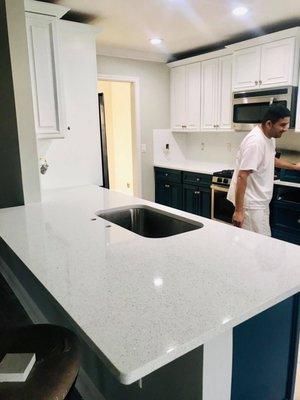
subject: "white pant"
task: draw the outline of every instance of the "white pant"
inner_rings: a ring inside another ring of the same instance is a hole
[[[271,236],[269,217],[270,212],[269,211],[269,206],[268,208],[260,209],[245,209],[245,214],[244,221],[242,227],[244,229],[251,231],[268,236]]]

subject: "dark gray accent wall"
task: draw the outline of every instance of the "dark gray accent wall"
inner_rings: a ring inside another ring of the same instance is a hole
[[[15,104],[13,84],[9,46],[7,25],[5,4],[5,0],[0,0],[0,55],[0,111],[0,208],[23,205],[24,203],[19,146]]]

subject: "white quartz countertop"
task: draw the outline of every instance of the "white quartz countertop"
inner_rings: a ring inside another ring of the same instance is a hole
[[[183,163],[161,163],[155,162],[153,165],[156,167],[186,171],[200,173],[212,174],[219,171],[231,169],[234,169],[234,166],[231,164],[213,163],[189,163],[191,162]],[[273,184],[293,187],[300,188],[300,183],[289,182],[276,179]]]
[[[218,163],[200,162],[194,163],[190,162],[182,163],[156,163],[155,161],[154,166],[163,168],[167,168],[181,170],[185,171],[201,173],[212,174],[219,171],[230,169],[234,169],[234,166],[232,164]]]
[[[300,188],[300,183],[289,182],[287,181],[282,181],[278,179],[278,180],[273,181],[275,182],[273,183],[277,185],[287,186],[291,187]]]
[[[142,237],[99,218],[94,219],[96,211],[131,204],[151,203],[94,186],[87,186],[50,192],[44,202],[0,210],[0,235],[25,264],[91,339],[109,362],[118,379],[125,384],[131,383],[206,342],[215,336],[299,291],[300,285],[300,247],[156,204],[155,207],[202,222],[203,228],[182,234],[161,239],[151,239]]]

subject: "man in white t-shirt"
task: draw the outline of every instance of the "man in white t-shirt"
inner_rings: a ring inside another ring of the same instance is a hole
[[[236,159],[236,167],[232,179],[227,198],[234,204],[235,208],[232,221],[235,226],[270,236],[271,234],[269,222],[269,205],[272,198],[274,178],[274,165],[279,168],[291,169],[300,171],[300,163],[294,164],[275,158],[275,139],[281,137],[283,133],[288,130],[290,119],[290,113],[288,109],[279,105],[270,106],[262,120],[261,125],[256,126],[244,139],[239,148]]]

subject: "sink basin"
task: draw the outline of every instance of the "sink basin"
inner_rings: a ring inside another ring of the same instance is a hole
[[[95,215],[120,226],[142,236],[150,238],[159,238],[166,237],[198,229],[203,227],[202,223],[193,221],[176,215],[144,205],[132,205],[134,206],[111,209],[97,212]]]

